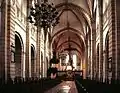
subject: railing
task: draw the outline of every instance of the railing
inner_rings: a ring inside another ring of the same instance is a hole
[[[75,75],[79,76],[79,77],[83,78],[83,71],[82,70],[80,71],[75,71],[69,70],[67,71],[58,71],[57,73],[58,77],[60,77],[65,80],[74,80]]]

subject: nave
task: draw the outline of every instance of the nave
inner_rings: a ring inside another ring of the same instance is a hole
[[[46,93],[78,93],[76,86],[74,81],[64,81],[62,82],[58,85],[51,89],[45,92]]]
[[[50,92],[56,93],[63,92],[70,92],[75,93],[76,90],[79,93],[120,93],[120,88],[119,90],[120,82],[120,26],[120,0],[0,0],[0,93],[39,93]],[[70,72],[76,72],[80,74],[82,70],[82,78],[79,76],[75,76],[71,81],[67,76],[59,77],[62,73],[66,73],[72,76]],[[52,75],[52,79],[50,78]]]
[[[3,80],[0,80],[0,93],[120,93],[120,89],[119,86],[120,86],[119,82],[116,82],[116,84],[112,83],[111,84],[107,83],[99,82],[95,80],[85,79],[80,78],[82,77],[76,76],[75,76],[73,80],[69,79],[64,79],[66,78],[65,76],[63,80],[63,77],[58,77],[54,79],[46,78],[42,79],[34,78],[28,78],[24,79],[20,78],[16,78],[14,81],[10,79],[6,82],[3,82]]]

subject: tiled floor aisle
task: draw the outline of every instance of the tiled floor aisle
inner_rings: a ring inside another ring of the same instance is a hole
[[[46,93],[78,93],[76,87],[75,82],[73,81],[63,81],[63,82],[51,89],[45,92]]]

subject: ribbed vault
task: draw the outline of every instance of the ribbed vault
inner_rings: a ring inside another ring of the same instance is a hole
[[[52,43],[53,49],[54,49],[59,53],[66,52],[69,47],[69,43],[70,44],[72,49],[73,49],[72,51],[78,55],[80,59],[84,57],[86,43],[85,45],[86,31],[86,26],[90,26],[88,27],[91,28],[91,19],[92,11],[91,13],[92,9],[91,11],[92,7],[92,4],[93,0],[52,0],[50,1],[54,3],[56,7],[59,12],[60,23],[57,26],[53,27],[52,33],[51,37],[52,35]]]

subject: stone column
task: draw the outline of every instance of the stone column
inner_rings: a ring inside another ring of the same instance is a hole
[[[116,32],[117,30],[116,27],[117,25],[116,25],[116,21],[118,20],[115,18],[116,17],[116,14],[115,14],[115,0],[111,0],[111,31],[110,31],[110,36],[112,36],[110,37],[110,42],[112,42],[112,49],[109,50],[112,51],[111,54],[109,54],[110,55],[110,57],[113,57],[111,58],[112,60],[111,60],[112,61],[111,63],[112,63],[112,80],[114,81],[116,79],[116,74],[118,73],[116,72],[116,65],[118,64],[116,62],[118,60],[116,59],[116,51],[118,51],[116,48],[117,47],[116,43],[117,43],[117,39],[116,38],[117,38],[117,35],[116,34],[117,32]],[[110,46],[109,47],[111,47],[111,43],[110,43]],[[111,38],[111,37],[113,37]]]
[[[30,53],[31,55],[30,50],[30,34],[29,23],[27,21],[26,32],[26,49],[25,62],[25,77],[29,77],[30,75],[29,67],[30,65],[29,64],[31,60],[30,59],[31,56]]]
[[[46,71],[45,73],[46,69],[46,64],[47,66],[46,62],[47,64],[46,59],[46,40],[47,36],[46,38],[47,34],[47,30],[49,29],[45,28],[44,29],[44,62],[43,60],[44,64],[43,62],[44,66],[44,71],[43,69],[44,73],[44,78],[46,75]]]
[[[93,35],[93,31],[91,31],[91,79],[93,79],[94,75],[94,44]]]
[[[86,41],[86,45],[85,54],[85,78],[89,77],[88,76],[88,43]]]
[[[99,56],[100,54],[99,58],[100,57],[99,61],[100,63],[100,80],[102,83],[103,79],[103,4],[102,0],[98,0],[99,16],[99,24],[100,24],[99,28],[100,38],[100,45],[99,43],[100,47],[99,45],[100,51]]]
[[[88,41],[87,42],[88,42],[88,46],[87,47],[88,47],[88,64],[87,64],[88,65],[88,77],[91,78],[91,69],[93,69],[91,68],[91,40],[90,40],[90,36],[92,35],[90,33],[88,34]],[[90,31],[89,31],[90,32]]]
[[[49,45],[49,54],[48,65],[48,69],[50,66],[50,62],[49,62],[51,58],[52,53],[51,55],[52,51],[52,45],[51,36],[51,32],[50,34],[51,30],[51,26],[49,29],[49,34],[48,35],[49,39],[48,37]]]
[[[2,24],[0,24],[1,25],[0,32],[0,48],[1,46],[0,51],[0,59],[1,57],[0,64],[0,77],[4,79],[5,79],[5,75],[7,78],[7,71],[5,70],[5,66],[7,63],[7,0],[2,0],[1,2],[0,0],[1,4],[0,10],[1,14],[1,20]],[[5,73],[6,71],[6,75]]]
[[[89,68],[90,74],[90,78],[92,81],[92,47],[91,36],[91,32],[89,31],[90,32],[89,35],[89,61],[88,59],[89,63]]]
[[[36,77],[40,77],[40,38],[41,32],[41,28],[38,24],[37,29],[37,35],[36,48],[37,48],[36,51]]]
[[[95,64],[95,60],[96,62],[95,58],[96,60],[95,51],[96,44],[95,40],[96,42],[95,35],[96,35],[95,32],[96,34],[95,27],[95,23],[93,21],[92,25],[91,38],[91,61],[92,67],[91,65],[92,70],[91,68],[92,72],[91,70],[92,78],[93,80],[95,77],[95,66],[96,68]]]
[[[113,7],[116,6],[116,10],[115,10],[117,25],[116,23],[117,27],[116,40],[117,38],[116,42],[117,40],[116,44],[117,42],[116,46],[117,44],[116,49],[117,47],[116,52],[116,59],[117,57],[116,62],[116,72],[115,76],[116,78],[114,79],[119,79],[120,81],[120,0],[114,0],[116,1],[115,6],[113,3]]]
[[[25,77],[29,77],[30,75],[29,67],[30,65],[29,64],[31,60],[30,59],[31,55],[29,54],[31,53],[30,50],[31,52],[30,47],[31,49],[30,44],[30,35],[31,29],[28,28],[30,28],[30,24],[27,18],[26,21],[27,22],[26,25],[26,49],[25,62]],[[27,16],[29,16],[30,8],[30,2],[31,1],[27,0]]]
[[[1,58],[1,62],[0,62],[2,67],[1,68],[2,71],[1,72],[2,75],[0,76],[6,79],[7,81],[7,78],[11,77],[10,72],[11,56],[11,45],[14,45],[14,38],[15,22],[14,23],[15,15],[15,9],[14,4],[11,0],[7,1],[8,0],[4,0],[2,1],[1,2],[1,18],[2,16],[1,22],[2,22],[1,26],[0,37],[1,41],[0,39],[1,46],[0,51]]]

